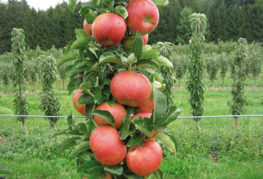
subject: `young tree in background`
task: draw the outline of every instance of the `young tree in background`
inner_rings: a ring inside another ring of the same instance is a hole
[[[206,31],[207,17],[203,14],[195,13],[190,16],[191,29],[192,31],[192,36],[190,40],[189,48],[190,51],[189,56],[190,60],[188,68],[189,74],[188,80],[187,83],[187,88],[190,93],[189,102],[191,106],[192,110],[191,112],[193,116],[202,116],[204,111],[203,103],[204,99],[204,86],[203,82],[204,72],[204,67],[203,52],[205,39],[204,35]],[[199,136],[200,134],[200,129],[199,118],[198,118],[196,119],[195,119],[198,132]]]
[[[57,69],[55,59],[51,56],[45,56],[43,55],[39,57],[39,68],[42,84],[43,89],[43,93],[41,97],[41,104],[40,109],[44,112],[46,116],[58,116],[62,114],[60,112],[61,108],[58,98],[53,90],[53,87],[55,82],[57,78]],[[56,122],[57,122],[59,118],[48,118],[51,126],[53,127],[56,132],[57,129]]]
[[[25,38],[24,31],[25,30],[21,29],[14,28],[12,32],[11,31],[12,40],[12,44],[13,62],[15,75],[14,78],[14,84],[16,91],[14,103],[15,109],[15,114],[20,115],[27,115],[28,113],[27,103],[26,99],[24,95],[25,75],[24,63],[25,57],[24,50],[25,52]],[[27,136],[28,136],[28,132],[26,126],[25,119],[27,118],[23,117],[18,117],[17,119],[22,122],[26,135]]]
[[[238,39],[238,44],[236,48],[236,52],[235,57],[232,64],[231,65],[231,70],[233,82],[232,83],[232,92],[231,90],[232,95],[232,99],[229,103],[230,108],[230,112],[234,115],[239,115],[243,112],[243,108],[245,104],[244,92],[245,92],[244,88],[246,76],[245,70],[246,66],[247,56],[247,40],[243,38]],[[235,126],[237,130],[238,128],[238,119],[236,116],[235,121]]]

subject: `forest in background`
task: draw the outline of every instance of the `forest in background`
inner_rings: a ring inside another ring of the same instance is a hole
[[[160,8],[160,20],[158,28],[150,35],[150,43],[154,43],[158,41],[168,41],[177,44],[187,44],[191,34],[188,21],[189,15],[194,12],[198,12],[206,14],[209,23],[206,38],[207,42],[218,42],[218,40],[227,41],[236,40],[240,37],[244,37],[250,42],[263,42],[263,0],[171,0],[169,6]],[[23,28],[25,32],[28,48],[34,49],[38,46],[42,49],[46,50],[54,46],[57,48],[63,48],[66,44],[75,39],[74,28],[82,28],[83,17],[78,16],[78,12],[82,4],[80,2],[77,6],[75,15],[68,10],[67,3],[58,4],[55,8],[50,8],[44,11],[35,9],[30,7],[25,0],[18,1],[16,0],[10,0],[6,3],[0,2],[0,54],[11,50],[11,33],[12,28]]]

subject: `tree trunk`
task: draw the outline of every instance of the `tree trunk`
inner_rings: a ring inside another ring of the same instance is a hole
[[[64,78],[63,81],[63,89],[64,91],[65,82]]]
[[[179,83],[179,88],[180,86],[180,79],[178,79]]]
[[[6,84],[5,92],[7,93],[7,86]]]
[[[238,119],[239,118],[235,117],[235,127],[237,131],[238,129]]]
[[[57,130],[57,128],[56,123],[53,123],[53,127],[56,132]]]
[[[199,121],[201,119],[199,119],[197,120],[196,121],[196,126],[198,134],[198,137],[200,137],[201,130]]]
[[[222,79],[222,86],[224,86],[224,76]]]
[[[25,119],[24,120],[23,118],[22,123],[26,136],[28,136],[28,131],[26,126]]]

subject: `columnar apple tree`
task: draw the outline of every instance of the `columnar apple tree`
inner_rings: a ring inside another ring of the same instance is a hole
[[[191,106],[192,110],[192,115],[195,116],[202,116],[204,110],[203,105],[204,95],[204,86],[203,82],[204,72],[204,66],[203,53],[205,38],[206,27],[207,19],[205,15],[203,14],[195,13],[190,16],[191,29],[192,31],[192,36],[190,39],[190,45],[189,43],[190,53],[189,52],[190,59],[188,68],[189,74],[189,78],[187,82],[187,88],[190,93],[189,102]],[[199,133],[200,133],[200,129],[199,120],[201,119],[195,119],[197,128]]]
[[[56,81],[58,72],[56,64],[54,57],[50,56],[43,55],[39,57],[38,56],[39,62],[39,68],[42,85],[43,89],[43,93],[41,97],[41,103],[40,107],[43,112],[44,112],[46,116],[58,116],[62,114],[60,113],[61,107],[58,98],[53,89],[55,81]],[[49,121],[51,126],[56,130],[57,130],[56,123],[57,122],[59,118],[55,117],[50,118],[52,117],[48,118]]]
[[[247,40],[243,38],[238,38],[238,43],[236,47],[235,57],[231,65],[231,73],[233,81],[232,84],[232,89],[231,91],[232,95],[232,99],[229,103],[230,108],[230,112],[234,115],[240,115],[243,111],[243,109],[245,104],[244,91],[245,93],[244,86],[245,86],[246,74],[245,69],[246,71],[247,55]],[[235,121],[235,126],[237,130],[238,128],[238,119],[236,116]]]
[[[21,29],[14,28],[12,32],[11,31],[12,41],[12,45],[13,63],[15,70],[14,80],[14,84],[16,91],[14,103],[15,109],[15,114],[20,115],[26,115],[28,114],[27,103],[26,99],[23,93],[25,88],[24,86],[25,84],[25,70],[24,66],[25,54],[25,38],[24,31],[25,30]],[[26,135],[27,137],[28,133],[27,128],[26,129],[25,117],[18,117],[17,119],[22,122]]]
[[[82,178],[142,178],[151,175],[161,176],[160,165],[163,157],[161,145],[165,147],[171,152],[175,154],[175,139],[166,126],[175,120],[179,112],[173,104],[169,102],[165,92],[167,88],[160,68],[173,68],[172,63],[165,57],[161,55],[157,48],[147,45],[148,34],[157,27],[159,20],[159,12],[156,5],[165,5],[167,1],[135,0],[128,1],[118,0],[109,0],[105,1],[93,0],[80,9],[80,14],[85,17],[83,29],[75,29],[77,40],[68,45],[65,56],[58,66],[69,63],[65,69],[70,78],[67,88],[70,93],[75,90],[73,101],[75,108],[82,114],[86,116],[86,121],[77,124],[71,114],[68,118],[69,128],[56,134],[67,134],[71,135],[61,145],[59,152],[71,146],[75,146],[72,156],[77,158],[78,172]],[[75,1],[70,1],[69,5],[70,9],[74,10]]]

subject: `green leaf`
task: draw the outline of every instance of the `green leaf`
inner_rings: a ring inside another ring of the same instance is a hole
[[[158,56],[160,57],[153,59],[156,61],[159,63],[161,63],[159,64],[165,66],[169,68],[174,68],[174,67],[171,61],[169,61],[166,57],[162,56]]]
[[[77,104],[92,104],[95,102],[93,101],[94,99],[91,95],[87,94],[84,94],[80,96],[77,102]]]
[[[175,143],[174,142],[171,138],[171,137],[166,134],[162,132],[160,132],[154,137],[157,139],[170,151],[174,153],[176,153]]]
[[[68,125],[72,128],[71,129],[75,128],[75,120],[73,115],[72,114],[67,117],[67,121]]]
[[[117,6],[115,9],[115,14],[117,14],[121,16],[125,19],[128,17],[128,12],[124,6]]]
[[[92,24],[94,20],[97,16],[98,14],[91,10],[88,10],[90,11],[86,14],[85,18],[88,24]]]
[[[163,178],[163,173],[160,169],[158,170],[149,176],[148,177],[147,179],[163,179],[164,177]]]
[[[135,124],[136,129],[137,129],[149,137],[151,137],[151,135],[152,135],[150,131],[154,130],[153,129],[153,118],[143,118],[138,116],[137,118],[136,116],[136,120],[132,120],[131,122]]]
[[[126,146],[129,147],[131,147],[142,142],[144,140],[144,136],[136,135],[132,137],[129,139],[129,141]]]
[[[125,175],[127,179],[145,179],[143,178],[145,177],[134,174],[129,174]]]
[[[88,160],[90,161],[85,161],[84,163],[79,166],[78,171],[83,174],[83,176],[90,178],[104,178],[105,176],[103,169],[103,167],[98,161],[94,160]]]
[[[157,88],[153,88],[153,93],[154,107],[153,116],[155,121],[157,120],[161,120],[164,115],[166,114],[167,108],[167,99],[165,95],[159,90]]]
[[[86,136],[88,131],[87,130],[86,124],[82,122],[81,122],[79,123],[78,123],[75,129],[78,133],[85,134]]]
[[[52,136],[53,137],[54,137],[67,134],[68,129],[63,129],[65,130],[60,130],[55,132]]]
[[[72,153],[72,156],[73,158],[77,156],[81,153],[89,149],[90,147],[89,142],[88,141],[84,141],[82,142],[76,146]]]
[[[142,52],[143,47],[143,43],[141,35],[139,32],[136,32],[136,34],[134,42],[132,45],[132,51],[137,58],[140,59]]]
[[[160,54],[158,50],[159,49],[154,48],[148,49],[148,48],[144,46],[142,52],[140,59],[154,59],[158,58]]]
[[[75,8],[77,0],[69,0],[69,2],[68,7],[71,13],[74,13]]]
[[[144,68],[150,68],[156,71],[157,70],[159,69],[159,66],[155,61],[151,60],[140,60],[140,61],[136,63],[137,67]]]
[[[163,6],[167,6],[169,4],[169,0],[152,0],[156,5],[157,6],[162,7]]]
[[[60,153],[65,150],[71,147],[72,146],[73,146],[77,143],[75,142],[81,138],[79,137],[70,137],[72,138],[65,139],[61,144],[57,150],[57,153]]]
[[[0,167],[0,174],[11,174],[12,172],[10,169],[2,167]]]
[[[132,53],[128,56],[127,61],[127,62],[130,66],[131,65],[137,61],[137,58],[134,53]]]
[[[121,59],[112,52],[105,52],[100,56],[99,60],[99,64],[105,63],[108,62],[120,64],[122,65],[122,63]]]
[[[118,166],[104,166],[104,171],[107,172],[120,176],[123,172],[123,167],[120,165],[116,165]]]
[[[99,110],[94,110],[96,111],[92,112],[92,116],[93,115],[97,116],[105,120],[112,125],[114,125],[114,119],[110,112],[109,111]]]
[[[99,102],[102,97],[101,89],[99,88],[98,90],[97,88],[94,94],[94,102],[97,103]]]
[[[129,135],[130,130],[129,132],[129,126],[131,122],[130,118],[129,117],[125,117],[122,121],[122,125],[119,134],[120,132],[120,138],[121,140],[125,140]]]
[[[70,52],[63,56],[62,60],[58,63],[58,67],[60,67],[64,64],[66,63],[77,59],[79,53],[76,51],[70,51]]]
[[[80,85],[81,81],[82,82],[80,78],[76,77],[72,79],[71,79],[67,86],[67,90],[69,91],[69,94],[73,92],[75,89],[79,89]]]
[[[77,37],[77,41],[76,39],[71,46],[71,50],[74,49],[79,49],[87,47],[90,41],[90,40],[84,31],[85,30],[79,29],[75,29],[75,33]]]
[[[175,121],[180,113],[181,113],[181,110],[179,109],[170,109],[170,111],[165,121],[165,124],[166,126]]]

